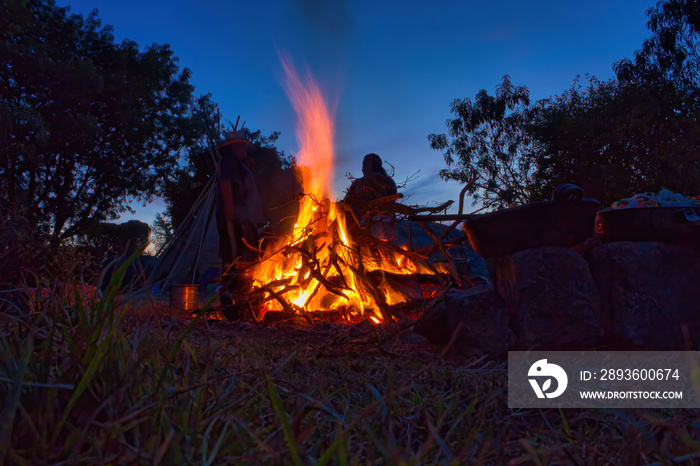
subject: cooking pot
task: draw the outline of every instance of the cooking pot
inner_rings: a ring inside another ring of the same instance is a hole
[[[608,209],[598,212],[595,219],[595,234],[604,242],[627,241],[651,241],[664,242],[672,244],[700,241],[700,207],[640,207],[636,208]]]
[[[570,247],[583,242],[593,236],[596,213],[600,208],[600,203],[594,199],[581,197],[582,192],[579,187],[571,196],[571,188],[561,197],[556,190],[552,200],[533,203],[490,213],[471,216],[462,225],[475,251],[482,257],[493,258],[505,256],[521,250],[537,247],[550,246]]]

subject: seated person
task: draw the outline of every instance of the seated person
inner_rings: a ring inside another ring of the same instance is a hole
[[[362,170],[363,177],[354,180],[347,192],[343,202],[350,207],[358,218],[364,216],[367,212],[369,203],[377,199],[397,193],[397,187],[394,181],[387,173],[383,167],[381,158],[376,153],[370,153],[364,157]]]

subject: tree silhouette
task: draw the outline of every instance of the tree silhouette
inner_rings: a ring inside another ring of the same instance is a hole
[[[529,155],[530,140],[525,128],[524,111],[530,103],[528,89],[523,86],[513,86],[508,76],[504,76],[501,84],[497,86],[495,96],[489,95],[486,90],[481,90],[474,99],[457,99],[452,103],[451,112],[456,118],[446,120],[450,139],[444,134],[430,134],[429,139],[432,148],[442,151],[447,165],[454,168],[442,170],[439,175],[444,179],[450,179],[463,182],[474,181],[468,191],[473,197],[475,203],[481,201],[486,208],[494,208],[530,202],[533,192],[534,165]]]
[[[647,12],[652,36],[644,42],[633,60],[622,60],[612,65],[617,78],[601,82],[593,77],[577,78],[571,88],[562,94],[530,104],[526,87],[513,87],[506,76],[493,97],[481,90],[474,101],[455,99],[451,110],[455,118],[447,121],[450,137],[433,134],[429,136],[432,147],[443,151],[448,168],[440,173],[443,178],[465,182],[475,180],[469,191],[476,201],[490,208],[545,199],[559,183],[575,183],[581,186],[587,195],[598,198],[605,204],[641,192],[666,188],[689,195],[696,195],[700,181],[700,56],[698,49],[700,26],[700,3],[696,0],[665,0]]]
[[[655,191],[665,188],[691,195],[697,194],[700,183],[700,130],[698,118],[700,114],[700,56],[697,51],[700,28],[700,3],[696,0],[665,0],[647,11],[649,18],[647,25],[653,34],[635,54],[634,60],[624,59],[612,65],[617,79],[602,82],[590,77],[586,88],[577,82],[561,96],[541,102],[535,109],[531,130],[539,148],[537,160],[543,185],[551,187],[562,181],[574,181],[605,203],[640,192]]]
[[[700,2],[696,0],[664,0],[647,11],[648,21],[647,26],[652,33],[651,37],[644,41],[641,49],[636,52],[633,60],[627,59],[620,60],[613,67],[620,82],[656,82],[662,79],[667,79],[686,91],[696,92],[700,85],[700,54],[698,50],[700,35]]]
[[[80,232],[95,221],[111,220],[129,209],[132,201],[148,201],[157,192],[161,181],[176,165],[178,151],[190,144],[198,131],[190,112],[193,88],[189,83],[190,70],[180,70],[169,46],[154,44],[142,51],[136,43],[128,40],[116,44],[110,27],[102,27],[95,10],[86,19],[57,6],[53,0],[8,0],[0,3],[0,95],[4,104],[0,107],[0,197],[15,200],[38,233],[47,237],[55,244]]]
[[[678,110],[688,105],[687,94],[679,88],[666,81],[636,85],[611,80],[602,82],[590,77],[587,86],[577,83],[560,96],[540,102],[533,108],[529,131],[537,142],[536,160],[538,169],[537,177],[544,191],[549,192],[559,183],[572,182],[581,186],[588,195],[595,197],[605,204],[640,192],[655,191],[666,188],[689,195],[696,194],[700,181],[700,167],[697,154],[700,147],[697,114]]]

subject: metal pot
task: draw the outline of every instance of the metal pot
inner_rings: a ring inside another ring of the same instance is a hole
[[[598,212],[595,219],[595,233],[604,242],[627,241],[648,241],[665,242],[671,244],[700,242],[700,208],[662,207],[641,207],[637,208],[609,209]]]
[[[538,202],[490,213],[471,216],[462,226],[476,252],[482,257],[493,258],[505,256],[529,248],[549,246],[569,247],[583,242],[593,235],[596,212],[600,209],[600,203],[595,199],[572,196],[558,197],[555,192],[554,200]]]
[[[200,308],[198,293],[198,285],[190,284],[174,284],[169,286],[170,298],[170,308],[174,310],[194,311]]]

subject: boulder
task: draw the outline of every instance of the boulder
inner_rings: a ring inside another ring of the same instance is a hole
[[[517,310],[511,318],[511,326],[517,338],[517,349],[549,349],[570,350],[592,348],[601,340],[603,333],[603,323],[599,296],[587,262],[581,255],[568,248],[560,247],[543,247],[520,251],[512,255],[512,264],[507,272],[499,271],[499,283],[510,282],[510,289],[508,293],[502,293],[508,303]],[[510,275],[509,279],[503,275]]]
[[[451,335],[451,329],[448,327],[446,313],[446,309],[443,302],[428,311],[423,313],[418,321],[414,324],[413,329],[414,332],[424,337],[432,343],[438,345],[443,345],[449,342]]]
[[[700,341],[700,258],[680,247],[658,242],[615,242],[604,244],[591,252],[591,270],[601,298],[607,345],[613,348],[638,348],[658,350],[673,350],[696,349]]]
[[[498,294],[489,286],[480,286],[463,291],[457,290],[450,290],[445,297],[430,314],[421,319],[414,327],[415,332],[424,336],[433,343],[440,344],[446,344],[450,339],[454,331],[460,327],[452,348],[466,355],[479,357],[487,355],[491,358],[498,358],[504,355],[510,347],[514,340],[513,333],[508,327],[508,306]]]

